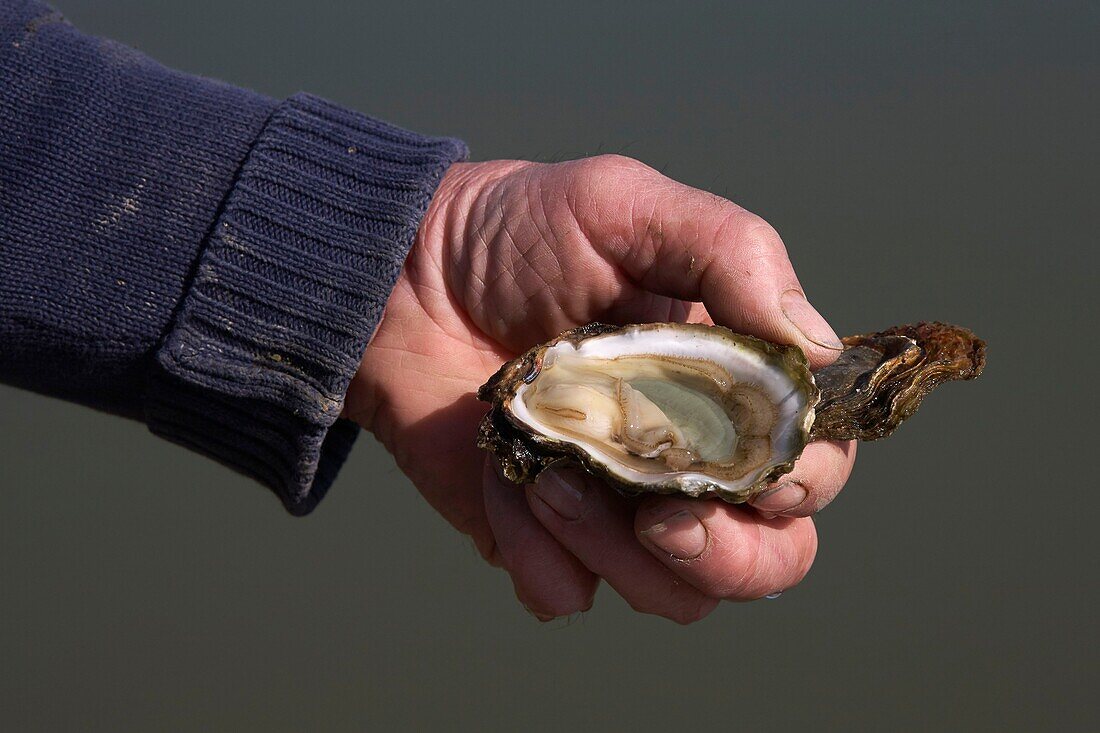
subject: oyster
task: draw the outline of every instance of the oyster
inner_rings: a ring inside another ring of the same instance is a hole
[[[944,381],[973,379],[980,375],[985,366],[985,343],[966,328],[933,322],[894,327],[878,333],[843,338],[845,349],[834,363],[815,373],[815,380],[822,392],[810,439],[855,439],[870,441],[888,436],[906,419],[914,413],[925,396]]]
[[[817,439],[875,439],[886,436],[915,411],[923,397],[942,381],[977,377],[984,365],[984,344],[966,329],[937,323],[920,324],[844,339],[846,348],[834,364],[813,374],[798,347],[777,345],[716,326],[671,323],[616,326],[593,324],[566,332],[504,365],[479,391],[478,398],[493,405],[480,426],[478,444],[496,455],[507,478],[517,483],[531,482],[548,464],[570,458],[625,493],[657,492],[719,497],[732,502],[744,502],[791,468],[809,440]]]

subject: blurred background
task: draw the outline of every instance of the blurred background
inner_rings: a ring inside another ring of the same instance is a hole
[[[294,520],[261,488],[128,422],[0,387],[0,726],[7,730],[359,731],[428,729],[493,731],[684,730],[1098,730],[1096,479],[1086,460],[1097,437],[1097,178],[1100,171],[1100,7],[1095,2],[445,3],[339,0],[55,0],[77,27],[131,44],[169,65],[282,97],[303,89],[416,130],[463,137],[477,159],[508,157],[557,160],[611,151],[634,156],[685,182],[727,196],[770,220],[780,231],[812,301],[844,335],[927,318],[967,324],[990,343],[988,373],[975,383],[946,385],[888,442],[864,445],[848,488],[818,519],[822,546],[807,581],[775,601],[727,605],[691,628],[635,614],[607,588],[582,618],[541,626],[515,603],[507,576],[483,564],[470,544],[433,513],[372,438],[364,434],[336,486],[313,516]]]

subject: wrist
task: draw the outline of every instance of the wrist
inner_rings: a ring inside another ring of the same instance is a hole
[[[491,161],[479,163],[454,162],[445,172],[420,223],[400,276],[348,390],[342,416],[351,419],[386,443],[386,436],[399,416],[386,414],[386,405],[394,402],[387,396],[403,378],[400,352],[414,350],[409,336],[426,322],[441,316],[438,308],[425,308],[425,303],[436,301],[436,295],[445,291],[450,296],[464,292],[463,266],[454,267],[474,254],[465,249],[483,235],[478,222],[495,220],[500,203],[493,198],[494,185],[502,178],[536,164],[524,161]],[[451,300],[445,310],[462,318],[462,305]]]
[[[395,313],[394,301],[408,288],[409,270],[417,266],[418,261],[439,262],[439,257],[429,252],[454,229],[451,211],[457,194],[468,189],[478,164],[456,162],[451,165],[444,174],[422,218],[398,280],[388,299],[382,315],[369,340],[358,369],[348,388],[341,417],[352,420],[384,442],[384,437],[377,432],[388,421],[378,418],[385,400],[385,374],[388,369],[382,362],[388,350],[377,347],[379,337],[400,316]]]

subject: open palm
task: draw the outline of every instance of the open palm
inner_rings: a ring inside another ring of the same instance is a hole
[[[791,587],[803,577],[813,560],[817,538],[809,515],[831,501],[848,477],[854,457],[854,443],[813,443],[776,489],[757,498],[755,510],[719,502],[667,497],[626,500],[587,476],[566,468],[544,472],[536,485],[522,489],[499,479],[487,455],[475,447],[476,427],[487,408],[473,397],[479,385],[504,361],[566,329],[596,320],[614,323],[661,321],[716,322],[742,332],[801,347],[816,368],[834,359],[839,346],[834,333],[805,300],[780,238],[764,220],[719,197],[676,183],[636,161],[615,155],[556,164],[503,161],[452,166],[438,190],[348,395],[346,413],[377,435],[428,501],[459,530],[472,536],[483,556],[509,571],[521,602],[539,618],[550,618],[589,608],[601,577],[638,610],[688,622],[704,617],[721,599],[748,600]]]

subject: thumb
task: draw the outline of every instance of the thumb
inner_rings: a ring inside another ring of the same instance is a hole
[[[715,322],[744,333],[802,348],[815,369],[832,362],[844,347],[834,331],[806,299],[778,233],[766,221],[724,198],[675,182],[639,162],[616,156],[603,156],[582,161],[579,190],[586,194],[574,197],[578,221],[598,252],[618,265],[630,279],[648,291],[683,300],[702,301]]]

